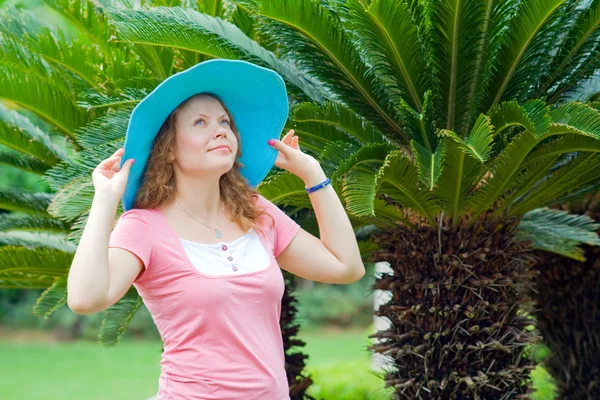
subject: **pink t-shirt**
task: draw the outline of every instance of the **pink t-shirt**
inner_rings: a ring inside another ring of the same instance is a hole
[[[266,198],[259,196],[256,203],[259,208],[264,208],[274,219],[274,225],[268,216],[262,216],[257,221],[265,232],[257,233],[271,260],[266,268],[237,275],[205,275],[192,265],[183,248],[182,244],[165,217],[158,209],[131,209],[122,214],[110,236],[109,247],[119,247],[134,253],[143,261],[145,268],[133,283],[152,316],[164,343],[157,397],[161,400],[181,399],[192,400],[226,399],[289,400],[289,388],[284,365],[284,352],[280,326],[281,301],[284,290],[284,278],[275,258],[284,250],[299,230],[300,226]]]

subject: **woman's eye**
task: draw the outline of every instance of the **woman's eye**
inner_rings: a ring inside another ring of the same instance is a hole
[[[229,124],[229,120],[224,120],[221,122],[227,122],[228,126]]]
[[[194,124],[196,124],[201,121],[205,121],[202,119],[197,120]]]

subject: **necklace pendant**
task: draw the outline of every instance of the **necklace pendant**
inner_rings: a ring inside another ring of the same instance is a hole
[[[217,229],[215,229],[215,236],[218,238],[222,238],[223,235],[222,235],[221,231],[220,231]]]

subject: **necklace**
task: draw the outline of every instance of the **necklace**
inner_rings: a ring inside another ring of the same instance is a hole
[[[180,209],[188,214],[192,218],[198,222],[199,222],[209,228],[214,230],[215,236],[218,238],[222,238],[222,232],[218,229],[219,223],[217,218],[217,226],[214,228],[200,221],[193,217],[190,213],[183,209],[175,202],[176,206]],[[224,205],[223,203],[222,210],[223,212],[224,210]]]

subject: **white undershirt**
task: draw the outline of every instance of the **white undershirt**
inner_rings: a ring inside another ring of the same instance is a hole
[[[201,272],[207,275],[233,275],[246,273],[267,268],[270,262],[269,256],[265,248],[254,229],[250,227],[250,230],[243,236],[231,242],[220,242],[217,244],[204,244],[179,238],[188,257],[194,266]]]

